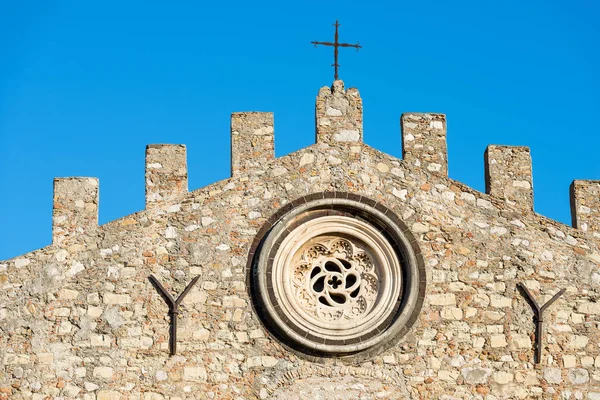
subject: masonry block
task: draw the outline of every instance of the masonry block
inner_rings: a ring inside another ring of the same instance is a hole
[[[78,235],[86,235],[91,236],[96,232],[98,225],[98,195],[99,183],[97,178],[79,177],[70,177],[68,178],[55,178],[54,183],[53,216],[52,240],[53,244],[66,244],[69,238]]]
[[[145,173],[146,187],[146,209],[152,208],[157,206],[175,201],[188,192],[188,176],[186,158],[186,148],[184,145],[162,144],[147,145],[146,152],[146,169]]]
[[[502,199],[508,204],[529,210],[533,210],[533,189],[532,164],[529,147],[520,146],[503,146],[491,145],[487,147],[484,155],[485,161],[485,174],[486,192],[495,197]]]
[[[446,133],[446,118],[444,114],[421,113],[404,113],[401,117],[401,129],[403,148],[403,159],[411,165],[417,166],[427,170],[431,173],[447,177],[448,172]]]
[[[351,88],[345,91],[343,81],[335,80],[331,88],[325,87],[321,88],[316,99],[316,142],[333,144],[343,142],[363,142],[363,113],[362,100],[357,89]]]
[[[570,187],[571,214],[573,227],[589,232],[596,236],[600,237],[600,181],[596,180],[574,180]]]
[[[273,113],[267,112],[240,112],[231,114],[231,173],[232,177],[242,175],[250,172],[254,172],[264,170],[264,164],[274,159],[274,118]]]

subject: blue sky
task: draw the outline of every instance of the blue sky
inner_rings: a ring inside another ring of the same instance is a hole
[[[333,21],[340,20],[340,40],[352,43],[360,41],[362,50],[340,49],[340,76],[348,87],[359,87],[364,103],[364,139],[367,144],[401,158],[399,119],[402,112],[440,112],[448,114],[449,176],[484,191],[483,153],[488,144],[530,145],[534,169],[535,211],[570,225],[569,186],[572,179],[600,179],[597,151],[600,147],[600,4],[593,1],[399,1],[199,2],[118,1],[84,2],[50,0],[42,2],[0,2],[0,261],[50,244],[53,177],[92,176],[100,178],[100,224],[144,208],[144,154],[146,143],[182,143],[188,146],[189,186],[191,191],[229,176],[229,115],[237,111],[274,111],[277,155],[281,156],[314,143],[314,99],[320,87],[332,84],[332,50],[313,47],[309,42],[333,40]]]

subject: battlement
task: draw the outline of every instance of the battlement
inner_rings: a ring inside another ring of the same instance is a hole
[[[522,212],[533,212],[533,188],[531,155],[528,147],[489,145],[484,154],[485,181],[486,193],[492,198]],[[321,88],[316,98],[315,119],[316,144],[337,147],[363,145],[363,111],[362,100],[357,89],[352,88],[345,90],[343,81],[338,80],[330,87]],[[446,138],[447,126],[445,114],[432,113],[403,113],[400,120],[403,149],[403,163],[410,168],[419,168],[432,176],[448,180],[448,163]],[[231,114],[231,176],[235,178],[247,175],[259,175],[264,173],[267,165],[275,160],[274,145],[274,115],[268,112],[239,112]],[[97,226],[98,182],[96,178],[62,178],[55,181],[53,219],[53,243],[58,244],[68,243],[68,238],[76,234],[92,234]],[[159,144],[146,146],[146,210],[176,202],[188,193],[188,175],[186,159],[186,149],[184,145]],[[573,227],[600,238],[600,181],[585,181],[575,180],[571,186],[571,205]]]
[[[145,209],[98,227],[99,182],[91,177],[58,178],[54,182],[52,245],[0,263],[0,399],[24,398],[147,399],[186,398],[193,392],[216,398],[274,398],[356,398],[359,391],[370,398],[472,398],[474,391],[497,398],[550,397],[571,392],[588,399],[600,394],[598,370],[600,333],[594,324],[600,314],[598,277],[600,268],[600,181],[574,181],[570,189],[574,229],[533,212],[532,161],[528,147],[489,145],[484,153],[485,194],[448,177],[447,116],[435,113],[404,113],[400,118],[403,160],[363,144],[362,103],[359,92],[338,81],[320,90],[316,100],[316,143],[277,158],[274,152],[274,115],[263,111],[231,114],[231,177],[189,192],[186,147],[178,144],[149,144],[145,154]]]
[[[273,113],[265,112],[241,112],[231,114],[231,176],[234,177],[250,172],[256,172],[261,170],[265,164],[275,158],[274,147],[274,118]]]
[[[345,91],[343,81],[335,80],[331,88],[325,87],[321,88],[316,99],[316,143],[323,143],[358,142],[362,143],[363,139],[363,115],[362,100],[357,89],[351,88]]]
[[[600,181],[596,180],[574,180],[570,187],[570,194],[572,223],[573,227],[585,231],[591,232],[593,236],[600,237]]]
[[[152,208],[162,204],[169,203],[187,193],[188,191],[188,176],[186,156],[186,147],[182,145],[157,144],[153,145],[148,145],[146,149],[146,166],[145,171],[146,191],[146,209]]]
[[[403,148],[403,159],[412,165],[425,169],[431,173],[446,177],[448,173],[446,132],[446,118],[444,114],[415,113],[404,113],[401,118],[401,128]]]
[[[489,145],[484,154],[485,164],[485,184],[487,193],[503,200],[508,204],[513,205],[528,210],[533,210],[533,195],[532,164],[529,147],[519,146],[505,146]]]
[[[92,236],[96,231],[98,224],[98,204],[99,186],[97,178],[75,177],[67,178],[55,178],[54,183],[53,217],[52,242],[60,246],[66,247],[71,244],[73,236]]]

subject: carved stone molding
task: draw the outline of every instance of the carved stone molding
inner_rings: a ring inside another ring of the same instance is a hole
[[[309,355],[328,356],[346,356],[364,352],[377,352],[390,346],[407,331],[419,312],[424,294],[425,280],[423,263],[417,245],[405,226],[390,210],[367,198],[350,198],[350,194],[336,192],[302,198],[275,215],[258,236],[250,256],[252,275],[251,286],[255,303],[264,323],[285,344]]]

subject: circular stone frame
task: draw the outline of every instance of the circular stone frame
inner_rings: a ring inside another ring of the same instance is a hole
[[[254,305],[263,323],[283,344],[299,352],[310,356],[327,357],[372,356],[396,344],[406,333],[414,323],[422,307],[426,286],[424,262],[416,241],[403,222],[388,208],[367,197],[343,192],[325,192],[302,197],[284,206],[271,217],[256,236],[248,258],[249,276],[249,285]],[[319,237],[340,237],[359,244],[373,261],[376,274],[379,278],[376,304],[371,305],[364,320],[342,323],[322,323],[303,312],[294,296],[294,292],[290,287],[290,259]]]

